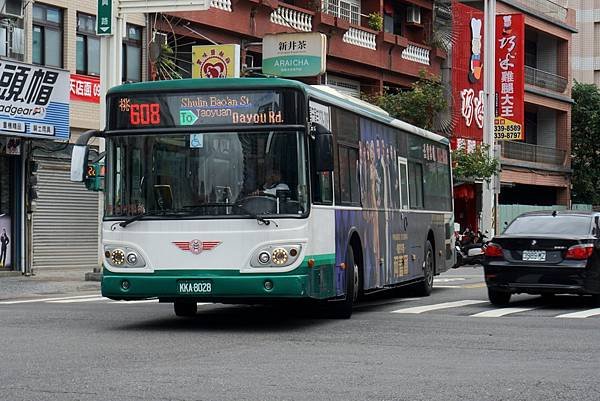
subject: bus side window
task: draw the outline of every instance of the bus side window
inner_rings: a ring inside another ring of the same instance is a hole
[[[400,209],[409,209],[408,173],[407,160],[401,157],[398,157],[398,167],[400,184],[399,188],[400,192]]]
[[[423,168],[421,164],[413,162],[408,162],[408,176],[410,181],[409,192],[409,204],[412,209],[424,209],[423,190]]]

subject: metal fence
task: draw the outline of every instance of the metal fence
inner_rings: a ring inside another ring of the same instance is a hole
[[[525,82],[528,84],[562,93],[566,90],[568,81],[564,77],[541,70],[529,66],[525,66]]]
[[[554,148],[536,145],[513,141],[502,142],[502,157],[510,159],[557,165],[563,165],[566,158],[566,151]]]

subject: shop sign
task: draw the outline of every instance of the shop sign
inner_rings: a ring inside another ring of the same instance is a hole
[[[240,76],[240,46],[235,44],[228,44],[224,45],[192,46],[192,78],[232,78]]]
[[[95,103],[99,104],[100,100],[100,78],[98,77],[89,76],[74,74],[70,74],[70,99],[73,100]]]
[[[483,88],[484,70],[483,60],[484,55],[483,48],[484,39],[483,35],[484,13],[477,9],[454,1],[452,5],[453,25],[453,37],[460,38],[465,38],[465,40],[457,40],[453,45],[452,68],[452,79],[453,85],[456,89],[453,93],[453,137],[459,141],[453,141],[453,145],[461,147],[468,143],[469,148],[474,147],[477,142],[481,142],[483,138],[484,106],[485,100]]]
[[[96,35],[112,35],[112,0],[98,0],[97,7],[97,18]]]
[[[326,35],[316,32],[308,33],[293,33],[273,34],[265,35],[263,39],[263,53],[262,70],[263,74],[284,77],[302,77],[317,76],[324,73],[326,69]]]
[[[494,131],[496,140],[525,140],[524,123],[524,56],[525,52],[524,39],[524,16],[520,14],[510,14],[508,15],[497,15],[496,20],[496,58],[497,62],[495,74],[496,88],[496,100],[495,127]]]
[[[51,139],[64,141],[68,140],[70,135],[69,96],[69,75],[67,71],[37,66],[12,61],[0,60],[0,135]]]

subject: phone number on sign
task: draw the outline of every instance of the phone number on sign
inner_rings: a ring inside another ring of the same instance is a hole
[[[496,125],[494,131],[495,139],[522,139],[522,133],[521,126],[515,125],[510,125],[506,126],[502,125]]]

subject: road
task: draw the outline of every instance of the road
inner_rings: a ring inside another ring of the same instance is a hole
[[[547,302],[533,296],[517,295],[508,309],[499,309],[488,304],[481,269],[468,267],[451,271],[436,279],[436,288],[431,296],[422,298],[386,296],[374,297],[357,306],[351,320],[329,320],[299,309],[221,305],[200,305],[197,318],[185,319],[175,317],[171,305],[153,301],[126,303],[107,300],[94,293],[73,294],[61,297],[0,302],[0,400],[186,400],[566,400],[600,400],[600,310],[584,297],[560,296]]]

